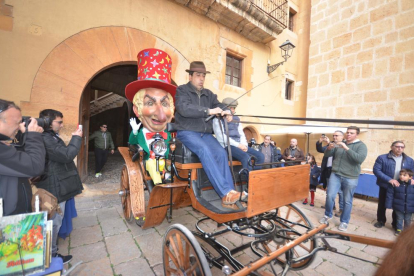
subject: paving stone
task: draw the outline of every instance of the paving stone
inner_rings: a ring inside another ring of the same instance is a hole
[[[120,216],[118,212],[117,212],[115,208],[111,207],[112,208],[103,208],[99,210],[96,211],[97,216],[100,223],[101,222],[107,220],[111,220],[115,218],[120,218]]]
[[[135,238],[142,252],[144,257],[147,259],[150,264],[151,267],[158,264],[162,263],[162,247],[163,237],[156,232],[143,236],[139,236]]]
[[[369,261],[373,262],[377,262],[378,261],[378,257],[373,256],[363,251],[358,250],[354,248],[352,248],[346,253],[349,255],[363,259]]]
[[[75,248],[79,246],[84,245],[95,243],[103,240],[101,229],[99,225],[94,226],[82,228],[72,232],[70,238],[70,244],[71,248]]]
[[[335,265],[332,265],[329,261],[325,261],[315,269],[317,272],[327,276],[334,275],[338,275],[345,276],[349,275],[352,276],[352,273],[342,268]]]
[[[115,265],[137,258],[141,257],[141,252],[135,242],[133,238],[129,232],[105,238],[106,245],[110,258],[112,264]]]
[[[373,264],[362,261],[357,260],[345,257],[343,257],[343,261],[342,262],[337,264],[337,266],[342,268],[354,274],[355,275],[374,275],[374,274],[377,269],[377,267]]]
[[[142,236],[150,234],[156,232],[156,228],[152,227],[152,228],[143,229],[134,222],[136,221],[131,221],[133,222],[125,222],[130,232],[134,238],[140,236]]]
[[[174,223],[173,220],[170,224],[165,218],[161,224],[154,227],[159,234],[159,235],[163,236],[169,227],[173,225],[173,224],[180,223],[181,225],[179,218],[175,218]]]
[[[100,222],[100,223],[104,237],[106,237],[119,234],[128,231],[128,229],[124,222],[124,220],[119,217],[114,218],[105,220]]]
[[[78,261],[82,261],[85,263],[93,261],[99,260],[108,256],[107,250],[104,242],[100,241],[102,242],[97,242],[92,244],[81,246],[71,249],[71,252],[70,252],[73,257],[72,263],[77,263]]]
[[[60,237],[59,236],[57,243],[58,249],[59,249],[58,253],[60,253],[62,255],[68,255],[69,253],[69,251],[70,237],[67,237],[64,239]]]
[[[73,225],[73,229],[79,229],[81,228],[93,226],[98,224],[98,221],[96,215],[96,211],[91,211],[87,210],[89,211],[78,212],[78,216],[72,220]]]
[[[92,202],[84,202],[77,204],[76,203],[76,207],[77,211],[83,211],[96,210],[101,208],[103,206],[98,202],[90,201]]]
[[[152,267],[152,268],[156,276],[165,276],[164,271],[163,264],[158,264]],[[214,275],[220,275],[218,274],[211,274]]]
[[[84,263],[77,267],[71,274],[78,276],[83,276],[100,275],[104,276],[113,275],[113,271],[110,262],[108,258],[103,258],[98,260],[86,263]]]
[[[116,274],[124,276],[130,276],[143,275],[148,276],[155,275],[153,271],[148,264],[147,260],[143,258],[137,258],[120,264],[115,266],[114,269]]]
[[[368,246],[362,251],[372,256],[375,256],[381,259],[384,259],[387,254],[389,253],[390,249],[373,246]]]

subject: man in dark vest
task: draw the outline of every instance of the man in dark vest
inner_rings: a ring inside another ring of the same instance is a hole
[[[260,152],[248,147],[248,143],[245,136],[239,117],[235,115],[235,109],[239,103],[232,98],[226,98],[221,102],[228,106],[230,110],[233,115],[233,121],[228,123],[229,137],[229,141],[231,149],[232,157],[238,160],[242,163],[243,168],[247,168],[250,172],[252,170],[252,166],[248,164],[251,156],[254,156],[256,164],[260,164],[264,162],[264,155]],[[215,118],[213,122],[213,127],[216,138],[225,149],[227,146],[227,136],[225,130],[223,119]],[[259,167],[255,167],[255,169],[261,169],[260,165]]]

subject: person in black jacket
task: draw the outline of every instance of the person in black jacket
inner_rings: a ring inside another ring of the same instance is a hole
[[[411,224],[411,218],[414,212],[414,185],[412,185],[413,171],[409,169],[401,169],[399,175],[398,186],[391,187],[387,189],[386,208],[393,209],[396,214],[396,230],[395,235],[398,236],[401,232],[404,225],[404,229],[408,229]]]
[[[47,109],[40,112],[40,118],[44,118],[48,117],[51,124],[48,129],[42,135],[46,151],[46,161],[45,172],[42,176],[40,181],[35,185],[50,192],[57,198],[63,215],[66,201],[81,193],[83,188],[76,166],[73,160],[77,155],[80,149],[83,135],[82,130],[78,129],[72,133],[72,138],[67,146],[59,136],[59,132],[63,127],[63,113],[52,109]],[[72,259],[71,255],[64,256],[57,253],[57,242],[58,234],[64,216],[57,213],[53,219],[52,250],[52,255],[57,256],[62,258],[64,263],[68,263]]]
[[[231,115],[230,110],[225,110],[225,105],[219,102],[216,94],[209,90],[204,88],[204,83],[207,72],[204,63],[200,61],[195,61],[190,64],[190,69],[185,71],[189,73],[190,80],[187,84],[179,86],[176,93],[176,107],[175,122],[177,130],[177,138],[188,148],[198,156],[209,179],[214,189],[222,199],[222,206],[226,208],[233,208],[234,204],[241,197],[240,192],[234,191],[234,185],[230,169],[229,170],[227,153],[212,134],[213,132],[212,120],[205,121],[211,115]],[[227,122],[232,120],[231,116],[227,116]],[[247,195],[244,192],[241,199],[245,199]]]
[[[399,179],[399,173],[401,169],[409,169],[414,170],[414,160],[404,153],[405,145],[404,141],[394,141],[391,146],[391,149],[388,153],[378,156],[373,167],[373,172],[377,179],[376,183],[379,187],[379,191],[377,213],[377,222],[373,225],[377,228],[380,228],[384,226],[386,222],[386,209],[385,205],[387,192],[387,189],[397,186],[399,186],[398,177]],[[397,218],[394,210],[392,213],[392,221],[391,225],[395,230],[397,226],[396,223]]]
[[[323,188],[326,190],[329,180],[331,173],[332,168],[333,156],[328,157],[323,157],[321,165],[321,174],[319,183],[323,183]],[[330,142],[329,138],[323,134],[316,143],[316,148],[319,153],[324,153]],[[334,215],[339,218],[344,208],[343,201],[343,193],[341,188],[338,193],[339,201],[338,199],[339,205],[339,211]],[[343,132],[338,130],[334,132],[333,137],[333,141],[342,141],[344,137]],[[327,146],[322,146],[323,141],[327,143]],[[335,201],[333,210],[336,210]],[[321,208],[325,208],[324,204]]]
[[[310,206],[314,207],[314,201],[316,188],[318,184],[318,179],[321,173],[321,169],[319,168],[317,164],[314,156],[310,154],[308,154],[307,159],[308,163],[309,163],[311,168],[310,175],[310,187],[311,201]],[[308,198],[306,198],[303,202],[303,203],[305,206],[308,202]]]
[[[31,205],[32,193],[28,178],[36,176],[42,173],[44,169],[45,159],[45,150],[41,136],[43,129],[38,125],[36,120],[32,117],[26,131],[22,118],[20,108],[12,102],[0,99],[0,196],[3,200],[3,215],[5,216],[31,212]],[[15,147],[10,144],[11,140],[14,139],[19,130],[25,133],[26,140],[23,149],[18,151]]]
[[[268,134],[264,137],[264,141],[258,148],[258,149],[264,156],[264,163],[268,163],[279,162],[281,157],[281,154],[277,147],[272,144],[271,143],[271,138]],[[273,168],[278,167],[281,165],[275,164],[271,165],[262,165],[263,169]]]

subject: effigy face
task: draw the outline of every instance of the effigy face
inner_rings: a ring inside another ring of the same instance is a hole
[[[161,132],[165,130],[167,123],[171,122],[173,116],[174,110],[174,102],[171,94],[161,89],[155,88],[146,88],[139,91],[134,97],[133,102],[134,106],[133,109],[135,114],[139,119],[142,123],[145,128],[152,132]]]

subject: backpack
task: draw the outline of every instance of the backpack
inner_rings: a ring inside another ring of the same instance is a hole
[[[46,211],[48,214],[48,220],[53,219],[57,211],[62,216],[62,212],[58,203],[58,201],[56,197],[52,194],[46,190],[41,188],[38,188],[34,185],[32,185],[32,191],[33,195],[31,205],[32,205],[32,209],[34,212],[35,208],[36,200],[36,196],[40,197],[39,198],[39,211]]]

